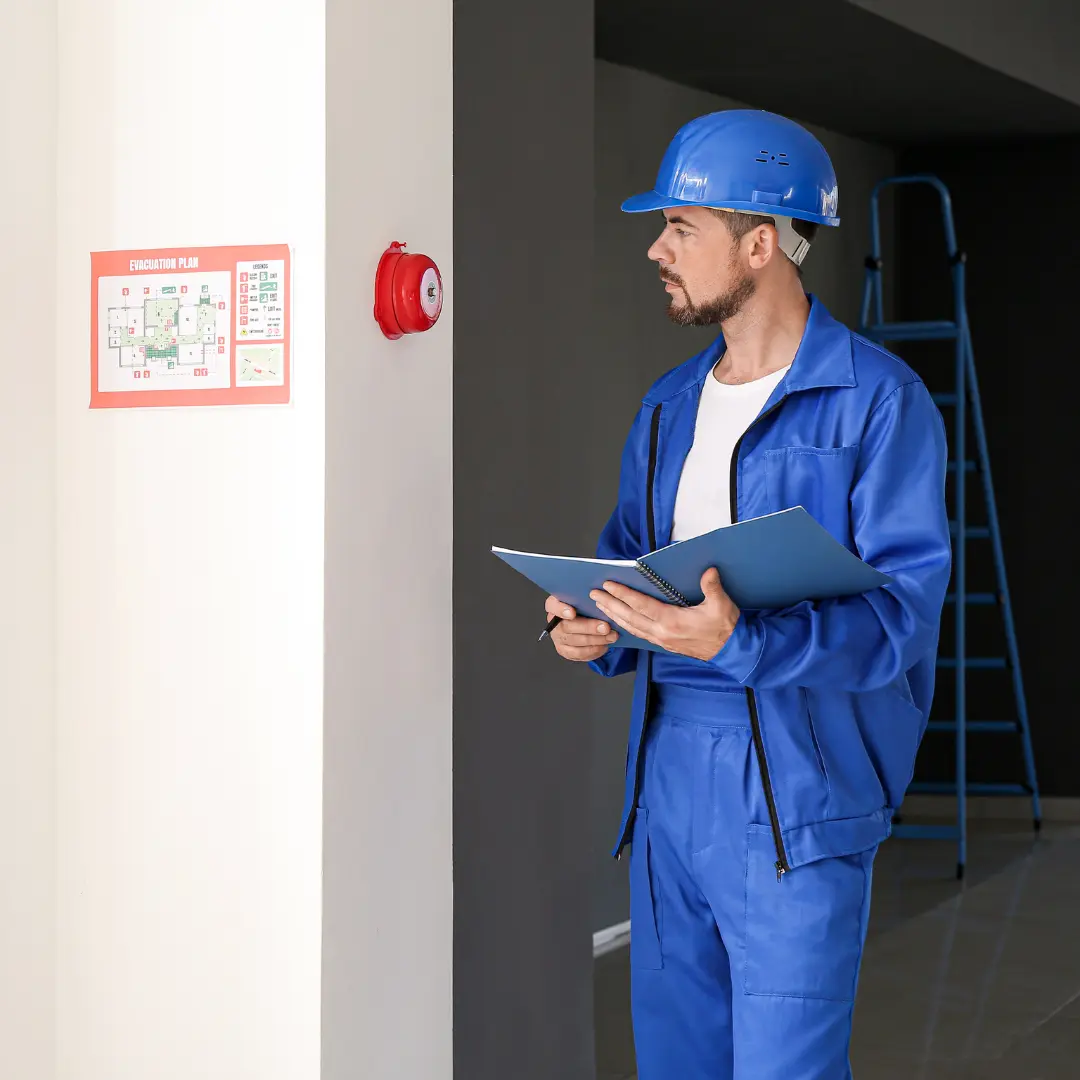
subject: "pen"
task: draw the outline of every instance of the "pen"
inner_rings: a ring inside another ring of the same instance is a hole
[[[556,615],[551,618],[538,639],[538,641],[542,641],[545,637],[549,636],[552,630],[562,621],[561,617]]]

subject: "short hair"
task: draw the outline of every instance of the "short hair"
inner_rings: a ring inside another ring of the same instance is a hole
[[[748,213],[736,212],[715,208],[710,208],[714,214],[723,219],[731,235],[734,242],[738,242],[749,232],[763,225],[772,225],[775,229],[776,223],[775,217]],[[809,243],[814,241],[819,227],[817,223],[791,218],[791,225],[796,234]]]

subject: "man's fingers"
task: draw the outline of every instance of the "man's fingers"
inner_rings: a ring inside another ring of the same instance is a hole
[[[586,662],[597,659],[607,651],[608,646],[605,644],[598,646],[580,647],[563,644],[560,648],[560,655],[566,659],[581,662]]]
[[[590,639],[594,641],[604,640],[615,631],[615,627],[609,621],[600,621],[578,617],[561,623],[553,630],[553,635],[561,639]]]
[[[573,619],[564,621],[557,626],[554,633],[560,635],[581,635],[601,637],[605,637],[611,632],[613,628],[610,622],[578,617]]]
[[[548,596],[545,607],[548,617],[557,616],[565,620],[576,618],[576,612],[573,608],[561,601],[556,596]]]
[[[608,602],[601,604],[602,609],[606,608],[611,621],[617,626],[628,633],[652,642],[657,643],[656,632],[659,624],[636,612],[621,602],[609,597]]]
[[[606,582],[603,590],[597,590],[590,594],[593,600],[610,608],[612,602],[623,605],[647,619],[656,620],[662,617],[668,606],[663,602],[616,582]]]
[[[558,641],[577,647],[594,647],[613,644],[617,640],[618,636],[614,631],[601,635],[590,633],[582,633],[564,632],[560,633],[556,631],[555,635]]]
[[[641,625],[651,623],[651,619],[610,594],[603,594],[602,599],[597,600],[598,606],[613,622],[633,632],[637,632],[637,628]]]

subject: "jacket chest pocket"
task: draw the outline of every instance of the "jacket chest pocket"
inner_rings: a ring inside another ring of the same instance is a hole
[[[781,447],[765,451],[766,486],[769,510],[775,512],[801,505],[838,540],[846,543],[850,536],[849,501],[859,448],[856,444],[832,448],[801,446]]]

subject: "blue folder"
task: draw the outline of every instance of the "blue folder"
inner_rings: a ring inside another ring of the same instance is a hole
[[[704,599],[699,583],[706,570],[715,567],[729,596],[740,609],[754,611],[782,609],[801,602],[861,594],[888,583],[891,579],[838,543],[802,506],[739,522],[662,548],[631,562],[545,555],[492,547],[494,554],[545,591],[573,607],[585,617],[605,619],[588,595],[608,581],[615,581],[660,600],[685,606],[697,605]],[[618,646],[658,651],[662,648],[613,627],[620,635]]]

